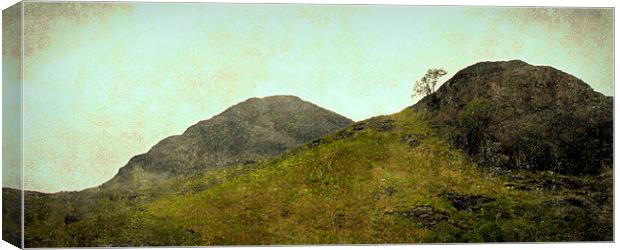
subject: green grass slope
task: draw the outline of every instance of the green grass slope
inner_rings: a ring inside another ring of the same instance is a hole
[[[612,207],[612,170],[607,168],[597,175],[564,175],[547,171],[513,171],[497,173],[478,166],[463,152],[454,148],[430,123],[430,116],[409,110],[360,122],[267,161],[216,170],[144,190],[114,193],[94,190],[77,194],[27,195],[26,247],[63,246],[223,245],[280,244],[399,243],[438,242],[539,241],[584,241],[613,240]]]

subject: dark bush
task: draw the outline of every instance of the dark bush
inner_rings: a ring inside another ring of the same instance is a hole
[[[493,109],[491,104],[488,100],[481,98],[475,98],[467,104],[463,111],[459,114],[458,121],[458,128],[461,136],[460,139],[468,153],[471,154],[478,154],[480,150],[480,147],[486,138],[486,131],[492,120],[492,115]]]

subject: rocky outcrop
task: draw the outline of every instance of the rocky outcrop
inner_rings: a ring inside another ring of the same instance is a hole
[[[596,173],[605,166],[612,166],[613,142],[613,98],[597,92],[578,78],[548,66],[534,66],[518,60],[500,62],[481,62],[461,70],[445,83],[434,93],[424,98],[411,108],[431,113],[433,123],[451,139],[456,147],[464,150],[482,165],[499,169],[525,169],[550,170],[566,173]]]

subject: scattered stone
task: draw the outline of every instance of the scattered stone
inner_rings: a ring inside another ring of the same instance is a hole
[[[285,218],[288,218],[290,215],[291,214],[291,210],[287,208],[285,208],[281,210],[281,216]]]
[[[510,181],[505,183],[505,186],[512,189],[523,190],[550,190],[552,191],[565,189],[576,190],[581,188],[585,185],[579,180],[569,176],[565,176],[556,174],[549,174],[549,173],[545,175],[541,175],[533,174],[535,175],[526,176],[518,175],[510,176]]]
[[[193,193],[197,193],[202,192],[206,190],[207,190],[207,185],[201,183],[197,183],[199,184],[192,185],[191,190]]]
[[[380,132],[384,132],[393,130],[396,126],[395,123],[396,121],[392,119],[387,119],[383,117],[376,117],[370,119],[353,124],[351,128],[354,131],[361,131],[365,129],[370,128],[376,131]]]
[[[490,197],[483,195],[464,195],[453,193],[447,193],[443,195],[448,199],[452,206],[456,208],[457,210],[473,212],[478,212],[482,206],[490,202],[495,201],[495,198]]]
[[[526,191],[528,191],[532,190],[531,188],[525,185],[516,183],[507,182],[507,183],[503,184],[510,189]]]
[[[139,195],[133,194],[128,196],[128,201],[132,201],[136,199],[138,196]]]
[[[365,129],[366,127],[366,123],[364,122],[359,122],[357,123],[352,126],[352,130],[356,131],[360,131]]]
[[[326,140],[322,138],[318,138],[313,140],[307,145],[311,148],[313,148],[326,143]]]
[[[426,135],[418,134],[408,134],[401,137],[401,142],[403,142],[407,144],[411,147],[414,148],[420,145],[425,138],[426,140],[427,136]]]
[[[584,184],[575,179],[570,178],[566,177],[562,177],[561,180],[562,185],[564,188],[571,189],[577,189],[582,187],[583,185]]]
[[[563,199],[565,202],[572,206],[579,207],[584,207],[584,201],[580,199],[572,197],[571,197]]]
[[[250,159],[248,160],[243,161],[243,164],[247,165],[252,164],[254,164],[258,162],[255,160]]]
[[[79,221],[82,218],[78,215],[74,214],[70,214],[65,216],[64,221],[65,225],[68,225]]]
[[[348,138],[352,137],[354,134],[354,132],[349,130],[342,130],[337,132],[333,135],[333,139],[336,140]]]
[[[446,212],[434,209],[431,205],[420,205],[412,208],[411,210],[394,212],[397,215],[403,218],[409,219],[414,221],[418,224],[425,227],[431,227],[439,223],[448,219],[447,213]]]
[[[369,126],[373,129],[379,132],[384,132],[393,130],[396,127],[395,124],[396,121],[392,119],[376,120],[376,121],[371,119],[370,121],[369,119]]]
[[[586,202],[583,198],[577,197],[567,197],[563,198],[557,198],[545,201],[544,204],[546,207],[550,209],[555,208],[560,208],[570,206],[580,208],[584,208],[587,204],[587,200]]]

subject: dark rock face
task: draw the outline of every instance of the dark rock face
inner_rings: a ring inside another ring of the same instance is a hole
[[[287,150],[351,124],[352,120],[292,96],[272,96],[263,98],[252,98],[231,107],[210,119],[202,121],[188,128],[183,134],[169,137],[161,141],[152,148],[147,153],[133,157],[106,186],[138,179],[138,181],[164,179],[170,176],[179,176],[190,175],[211,168],[215,168],[241,164],[275,156]]]
[[[612,166],[613,140],[613,98],[594,91],[586,83],[571,75],[547,66],[534,66],[518,60],[503,62],[482,62],[468,67],[458,72],[434,93],[424,98],[413,106],[414,110],[430,112],[435,125],[448,135],[457,147],[464,150],[482,165],[502,169],[522,169],[551,170],[569,174],[584,173],[597,173],[604,166]]]

